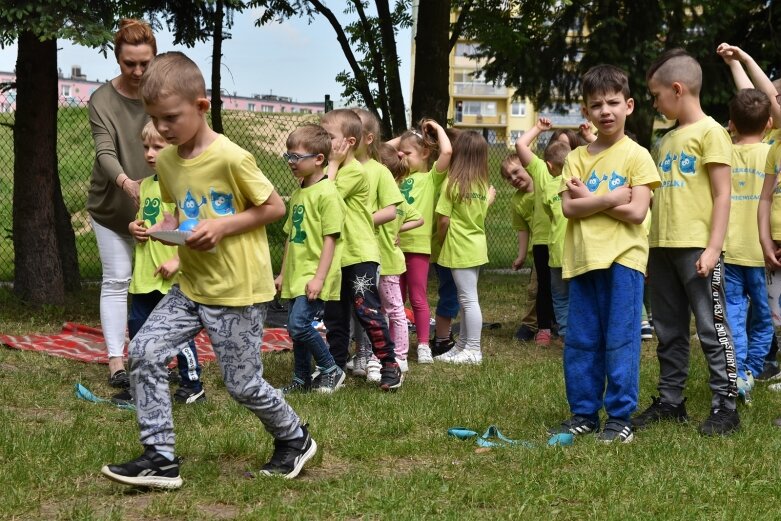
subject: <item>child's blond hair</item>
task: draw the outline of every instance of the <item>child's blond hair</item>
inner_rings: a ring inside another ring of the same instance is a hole
[[[682,48],[671,49],[662,54],[648,69],[646,76],[647,81],[653,79],[663,85],[668,86],[675,82],[685,85],[693,95],[698,96],[700,92],[702,84],[702,70],[698,61],[683,49]]]
[[[381,142],[381,133],[380,122],[376,115],[375,115],[368,110],[363,108],[353,108],[352,110],[359,116],[362,126],[362,138],[364,134],[371,134],[375,137],[372,142],[366,145],[368,156],[376,161],[380,161],[380,157],[379,146]]]
[[[141,79],[140,90],[142,99],[145,104],[154,104],[163,97],[178,96],[185,100],[193,102],[200,98],[206,98],[205,82],[202,74],[197,65],[189,58],[181,52],[173,51],[158,55],[148,67]]]
[[[488,185],[488,144],[482,135],[474,131],[465,131],[459,133],[453,146],[453,152],[448,175],[449,191],[451,197],[454,201],[471,203],[470,195],[475,191],[475,187],[487,189]]]
[[[399,145],[407,141],[411,142],[414,146],[420,149],[429,151],[427,166],[430,170],[437,158],[439,153],[439,146],[437,136],[425,133],[421,130],[424,124],[431,119],[425,118],[421,119],[417,127],[406,131],[402,134],[399,140]],[[459,133],[455,131],[456,135]]]
[[[313,123],[309,123],[301,126],[292,131],[287,138],[286,145],[287,149],[300,148],[304,149],[308,153],[322,154],[327,159],[331,152],[332,145],[330,137],[327,131],[321,126]]]
[[[389,169],[389,170],[398,184],[405,179],[410,173],[409,165],[406,157],[399,157],[399,153],[394,147],[387,143],[381,143],[378,147],[380,159],[380,162]]]
[[[353,149],[357,148],[361,141],[363,128],[361,119],[352,109],[335,109],[324,114],[321,119],[321,125],[333,123],[339,127],[343,137],[348,138],[352,137],[357,139]]]
[[[141,134],[141,138],[143,142],[152,141],[165,141],[164,139],[158,132],[152,121],[148,121],[142,129]]]

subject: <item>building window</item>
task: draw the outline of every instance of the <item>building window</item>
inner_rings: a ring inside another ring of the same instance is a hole
[[[251,112],[255,112],[255,104],[253,103],[248,103],[247,110]]]
[[[455,56],[467,56],[475,54],[479,51],[479,45],[475,43],[468,43],[460,42],[456,44]]]
[[[70,97],[71,95],[71,86],[69,85],[62,85],[61,94],[64,97]]]
[[[497,112],[497,106],[496,102],[467,101],[463,101],[463,115],[485,116],[488,117],[496,116]]]
[[[511,105],[511,115],[515,117],[526,117],[526,107],[525,103],[521,102],[513,102]]]
[[[274,107],[271,105],[261,105],[261,112],[268,113],[274,112]]]

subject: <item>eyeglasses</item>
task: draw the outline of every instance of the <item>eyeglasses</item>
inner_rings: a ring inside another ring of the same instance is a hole
[[[320,155],[316,153],[311,154],[307,154],[301,155],[293,153],[286,152],[282,154],[282,158],[289,163],[296,164],[301,160],[311,158]]]

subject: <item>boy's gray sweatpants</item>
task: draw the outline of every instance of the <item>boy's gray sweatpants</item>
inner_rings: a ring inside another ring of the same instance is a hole
[[[710,372],[709,382],[712,393],[712,407],[725,407],[734,409],[737,392],[737,367],[731,332],[726,319],[725,300],[723,284],[723,263],[721,259],[710,275],[704,278],[696,273],[696,263],[704,249],[699,248],[668,248],[656,247],[650,249],[648,266],[654,326],[658,339],[657,355],[660,366],[658,390],[662,401],[671,404],[681,404],[689,371],[690,343],[690,311],[694,313],[696,329]]]
[[[195,303],[182,293],[178,286],[174,286],[155,308],[129,346],[130,379],[134,392],[141,443],[158,451],[174,452],[174,432],[166,365],[177,353],[180,346],[193,338],[203,327],[210,338],[228,392],[235,400],[249,409],[260,419],[266,430],[276,438],[289,439],[300,425],[300,419],[278,392],[263,379],[260,352],[266,308],[264,303],[240,307],[208,306]]]

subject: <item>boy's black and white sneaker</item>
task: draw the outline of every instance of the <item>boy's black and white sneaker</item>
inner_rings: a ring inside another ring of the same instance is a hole
[[[120,389],[126,389],[130,387],[129,376],[126,370],[122,369],[115,372],[109,376],[108,381],[109,386]]]
[[[699,433],[706,436],[727,435],[738,430],[740,423],[739,415],[736,409],[727,409],[722,402],[718,407],[712,408],[709,417],[699,425]]]
[[[607,444],[615,442],[628,443],[632,441],[634,437],[631,423],[613,419],[608,419],[603,430],[597,435],[597,439],[602,442]]]
[[[282,395],[285,395],[297,393],[308,393],[312,387],[311,382],[309,383],[304,382],[304,381],[294,377],[292,381],[287,385],[281,388]]]
[[[570,419],[566,420],[557,427],[549,429],[548,432],[551,435],[569,433],[575,435],[581,435],[591,433],[597,431],[599,428],[599,422],[591,420],[583,416],[577,415],[573,415]]]
[[[139,458],[123,464],[105,466],[100,470],[107,478],[119,483],[142,487],[173,489],[181,487],[183,481],[179,474],[179,458],[171,460],[159,454],[151,448],[147,448]]]
[[[292,479],[298,476],[306,462],[310,460],[315,454],[317,450],[317,445],[308,432],[308,424],[300,426],[303,432],[303,436],[292,440],[274,440],[274,452],[269,462],[261,468],[260,473],[269,476],[278,476],[288,479]]]
[[[117,405],[134,405],[133,397],[129,389],[125,389],[113,395],[110,400],[113,403]]]
[[[432,356],[438,356],[447,352],[451,350],[455,345],[455,339],[452,333],[450,333],[448,338],[444,340],[437,340],[436,336],[431,338],[429,344],[431,348]]]
[[[685,406],[685,398],[679,405],[672,404],[662,401],[660,397],[652,397],[652,404],[643,412],[635,416],[632,420],[632,425],[635,430],[642,429],[655,422],[664,421],[687,422],[688,418]]]
[[[200,388],[181,386],[175,392],[173,397],[175,402],[183,404],[189,404],[205,402],[207,400],[203,387]]]
[[[346,376],[345,372],[341,370],[337,365],[335,369],[327,373],[320,372],[320,373],[315,379],[312,384],[312,390],[321,393],[329,394],[342,387],[343,387]]]
[[[762,372],[755,378],[758,381],[765,381],[776,380],[781,378],[781,370],[777,362],[771,362],[765,361]]]
[[[380,371],[381,375],[380,382],[380,388],[384,391],[396,390],[401,387],[403,380],[403,374],[399,366],[396,362],[387,362],[389,363],[384,363]]]

